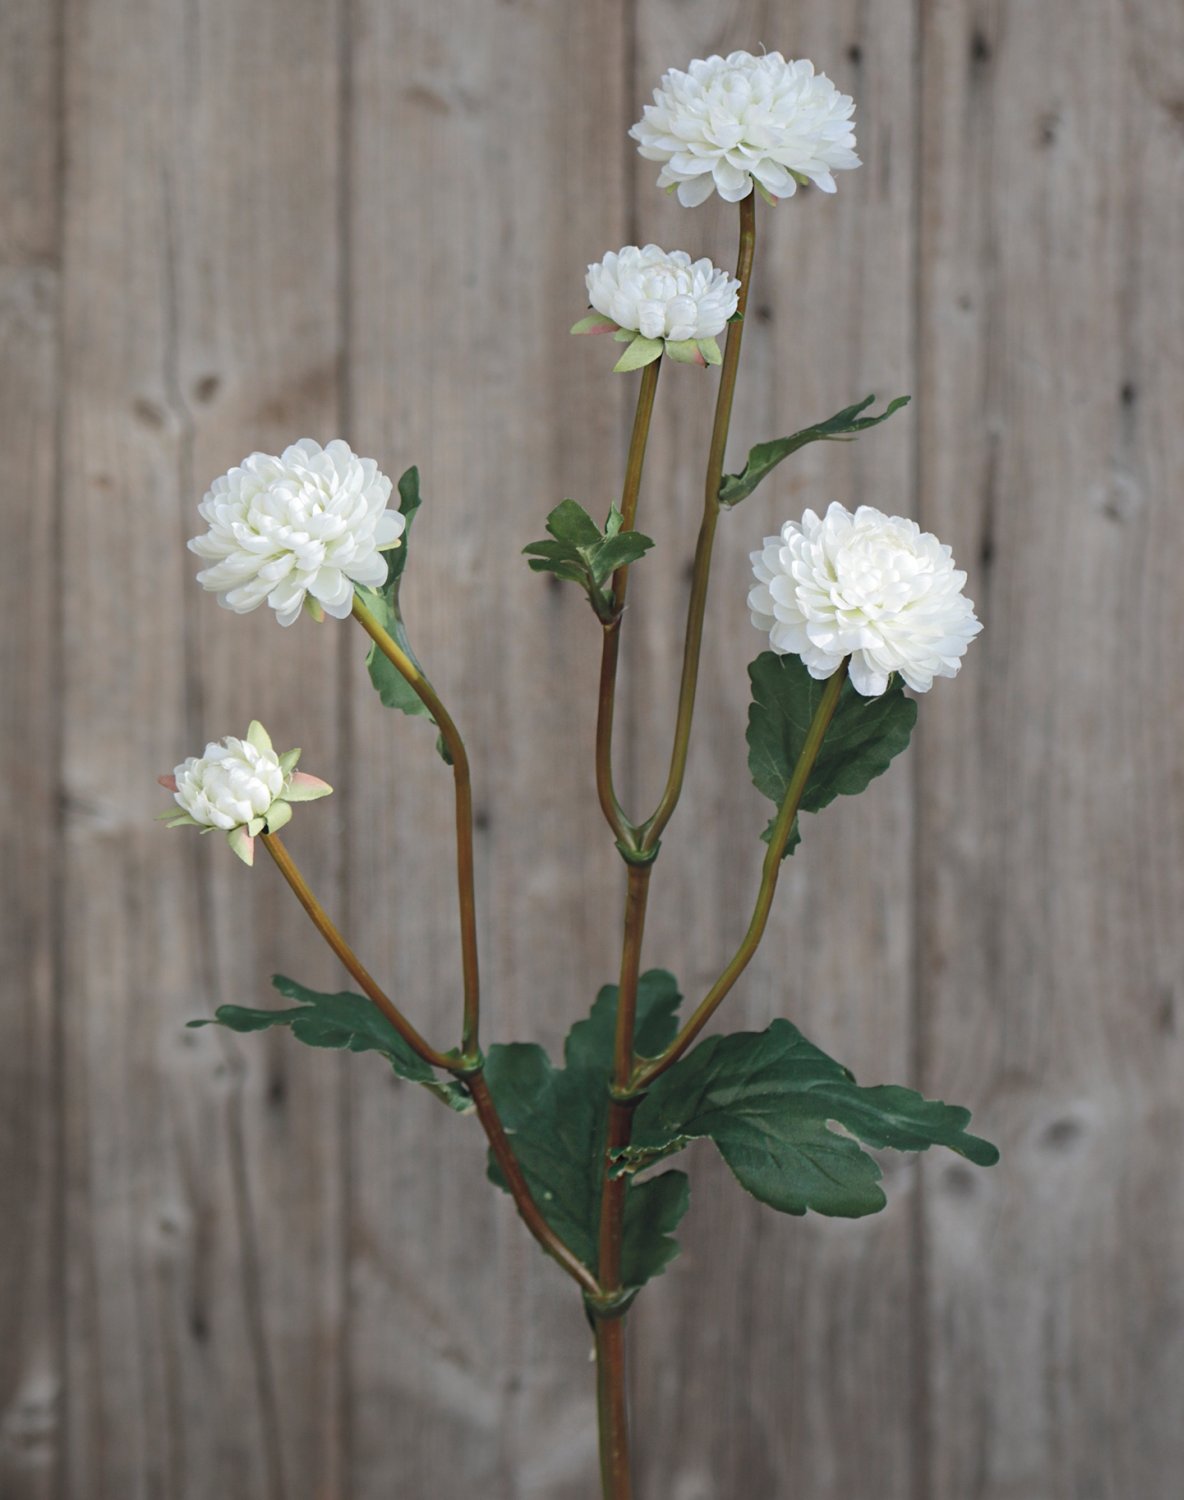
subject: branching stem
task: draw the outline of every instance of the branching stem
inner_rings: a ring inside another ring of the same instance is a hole
[[[664,1053],[635,1070],[629,1084],[629,1093],[639,1096],[664,1072],[679,1059],[702,1030],[754,956],[763,935],[770,912],[783,856],[809,777],[838,703],[849,665],[846,660],[828,680],[812,720],[773,827],[754,911],[743,941],[706,996]]]

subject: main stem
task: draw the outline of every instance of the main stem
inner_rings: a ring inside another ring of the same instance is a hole
[[[607,1135],[603,1168],[598,1251],[598,1279],[605,1299],[622,1292],[622,1243],[627,1180],[609,1175],[614,1152],[629,1143],[636,1100],[619,1099],[616,1094],[627,1090],[632,1072],[641,953],[652,864],[629,864]],[[625,1313],[594,1315],[596,1330],[597,1381],[602,1481],[605,1500],[631,1500],[625,1372]]]
[[[479,979],[475,889],[471,774],[466,749],[457,727],[426,676],[355,594],[351,613],[413,690],[430,713],[448,749],[454,775],[458,897],[460,918],[464,994],[461,1051],[465,1058],[479,1057]]]

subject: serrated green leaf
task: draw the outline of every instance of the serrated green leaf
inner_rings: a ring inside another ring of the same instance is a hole
[[[571,498],[564,500],[549,513],[545,522],[548,533],[559,542],[569,544],[577,548],[595,546],[602,540],[602,533],[600,528],[584,508]]]
[[[720,486],[719,499],[722,506],[731,507],[747,497],[773,468],[792,453],[811,442],[840,440],[880,424],[910,401],[910,396],[895,397],[881,414],[871,417],[859,416],[877,399],[872,395],[821,423],[783,438],[760,444],[751,449],[744,469],[738,474],[724,476]]]
[[[406,654],[419,665],[409,642],[400,611],[399,598],[402,577],[407,561],[411,523],[421,504],[418,467],[412,466],[398,480],[397,487],[400,498],[400,510],[407,520],[400,546],[383,552],[387,562],[387,577],[381,588],[376,590],[358,586],[357,591],[366,607]],[[384,705],[412,717],[423,717],[431,721],[432,716],[412,687],[375,644],[371,643],[366,662],[370,678]]]
[[[385,1017],[367,998],[350,992],[325,993],[314,991],[283,975],[276,974],[271,981],[278,993],[299,1003],[296,1007],[284,1010],[259,1009],[227,1004],[218,1007],[213,1018],[188,1022],[191,1029],[216,1024],[241,1033],[261,1031],[277,1026],[287,1026],[298,1040],[310,1046],[348,1050],[354,1052],[375,1051],[386,1057],[399,1077],[424,1086],[459,1113],[472,1109],[470,1097],[460,1082],[437,1073],[408,1044]]]
[[[593,579],[596,584],[601,585],[620,567],[630,565],[640,559],[654,544],[652,539],[638,531],[628,531],[609,537],[590,553],[590,566]]]
[[[626,373],[642,368],[661,357],[664,346],[664,340],[647,338],[639,333],[632,340],[619,359],[614,367],[614,373]]]
[[[616,985],[603,986],[588,1017],[574,1026],[565,1044],[564,1067],[556,1068],[542,1048],[532,1044],[493,1045],[488,1051],[485,1077],[534,1198],[551,1226],[591,1271],[596,1269],[603,1154],[605,1149],[617,995]],[[636,1289],[666,1266],[678,1251],[672,1235],[690,1200],[686,1176],[677,1171],[632,1184],[626,1198],[622,1251],[622,1278],[626,1289]],[[636,1039],[639,1051],[659,1053],[676,1035],[679,993],[672,975],[655,969],[641,976],[638,991]],[[491,1155],[488,1176],[500,1187],[506,1186]]]
[[[613,604],[611,595],[602,585],[617,568],[637,561],[653,544],[651,539],[635,531],[622,532],[622,514],[615,506],[611,508],[603,531],[577,502],[567,499],[548,515],[546,525],[552,539],[533,542],[522,549],[532,570],[551,573],[562,579],[580,584],[586,591],[597,615],[603,620],[612,618]]]
[[[709,1038],[658,1078],[635,1113],[632,1146],[620,1155],[623,1171],[636,1170],[694,1138],[710,1136],[742,1185],[758,1199],[783,1212],[800,1215],[810,1210],[830,1216],[861,1217],[885,1206],[878,1165],[858,1144],[913,1152],[942,1144],[981,1167],[999,1160],[995,1146],[965,1131],[971,1116],[966,1109],[934,1101],[902,1086],[859,1087],[850,1072],[807,1040],[786,1020],[776,1020],[763,1033],[744,1032]]]
[[[907,747],[917,712],[917,703],[905,697],[901,680],[894,676],[884,694],[870,699],[857,693],[849,680],[844,683],[837,707],[802,796],[800,810],[816,813],[840,795],[856,795],[887,769],[892,759]],[[748,722],[749,768],[756,788],[780,807],[826,684],[812,678],[798,656],[763,652],[749,667],[753,696]],[[801,840],[796,818],[785,852],[790,855]]]

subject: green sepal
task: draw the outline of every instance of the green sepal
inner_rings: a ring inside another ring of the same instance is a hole
[[[292,815],[292,808],[286,800],[278,799],[273,801],[268,811],[266,819],[266,826],[269,834],[277,833],[291,821]]]
[[[801,811],[818,812],[839,795],[856,795],[887,769],[892,759],[906,749],[917,714],[917,703],[904,695],[902,680],[894,674],[884,695],[863,698],[847,679],[843,684],[835,714],[824,738],[799,804]],[[763,652],[748,668],[752,689],[747,732],[749,770],[756,788],[777,805],[782,802],[826,684],[811,677],[799,656]],[[796,817],[784,854],[791,855],[801,839]],[[768,842],[773,822],[761,836]]]
[[[635,1113],[631,1146],[616,1154],[622,1174],[642,1169],[697,1137],[710,1137],[742,1185],[759,1200],[783,1212],[800,1216],[808,1210],[831,1216],[856,1218],[879,1211],[885,1204],[878,1165],[859,1145],[915,1152],[942,1144],[979,1166],[994,1165],[999,1153],[992,1144],[965,1131],[971,1117],[967,1109],[925,1099],[913,1090],[897,1086],[859,1087],[849,1071],[810,1042],[789,1022],[779,1018],[764,1031],[709,1037],[655,1081]]]
[[[418,667],[418,661],[410,645],[400,611],[399,598],[402,576],[407,563],[409,538],[412,522],[422,502],[418,468],[412,465],[398,480],[399,508],[406,520],[400,546],[384,551],[387,567],[386,581],[378,591],[357,584],[355,590],[365,606],[399,646]],[[395,709],[411,717],[423,717],[434,723],[431,714],[409,683],[375,644],[371,643],[366,662],[371,680],[385,706]]]
[[[722,353],[715,337],[701,339],[697,341],[698,348],[707,366],[718,366],[722,364]]]
[[[523,549],[531,569],[537,572],[547,572],[583,587],[598,617],[607,622],[613,618],[614,606],[611,591],[604,586],[616,569],[637,562],[653,544],[650,538],[637,531],[621,531],[622,515],[615,506],[610,509],[604,528],[600,528],[577,502],[567,498],[547,516],[546,526],[551,538],[532,543]]]
[[[615,321],[598,312],[592,312],[575,323],[570,330],[570,334],[577,335],[613,331],[619,328]]]
[[[624,329],[619,329],[613,335],[613,341],[621,343],[632,343],[637,334],[634,330]]]
[[[754,185],[762,198],[769,206],[774,208],[778,205],[779,201],[770,191],[766,186],[757,179],[753,178]]]
[[[565,1043],[563,1068],[555,1067],[543,1049],[533,1044],[494,1045],[489,1049],[485,1077],[530,1189],[548,1223],[591,1271],[596,1267],[603,1162],[606,1140],[618,987],[608,984],[601,989],[589,1016],[574,1026]],[[675,1171],[630,1184],[625,1203],[622,1249],[622,1281],[627,1295],[663,1270],[679,1251],[673,1234],[689,1203],[689,1187],[684,1173]],[[660,1053],[676,1035],[679,994],[676,981],[665,971],[651,970],[640,977],[637,1000],[637,1047],[645,1055]],[[488,1175],[500,1188],[506,1185],[491,1154]]]
[[[613,369],[613,373],[627,373],[641,368],[660,358],[665,347],[664,340],[647,338],[638,332],[633,336],[628,347],[619,359]]]
[[[701,352],[699,342],[693,339],[679,341],[667,340],[665,344],[665,352],[674,361],[686,364],[697,364],[702,366],[705,362],[705,358]]]
[[[286,776],[290,775],[297,765],[302,753],[301,748],[296,748],[283,753],[278,758],[279,766]]]
[[[719,491],[719,503],[725,507],[732,507],[748,496],[771,470],[785,458],[805,445],[817,441],[843,441],[883,422],[910,401],[910,396],[901,396],[891,401],[885,411],[874,417],[859,417],[877,399],[872,395],[821,423],[786,437],[757,445],[751,449],[744,469],[738,474],[723,476]]]
[[[286,1025],[296,1039],[310,1046],[348,1050],[352,1052],[374,1051],[387,1058],[397,1076],[425,1087],[457,1112],[468,1113],[473,1107],[467,1090],[458,1081],[435,1072],[408,1044],[385,1017],[367,998],[350,992],[325,993],[314,991],[279,973],[271,981],[280,996],[299,1002],[295,1008],[283,1010],[258,1009],[229,1004],[218,1007],[213,1018],[189,1021],[189,1029],[218,1024],[242,1034]]]

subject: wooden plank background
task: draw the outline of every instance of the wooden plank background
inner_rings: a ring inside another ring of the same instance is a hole
[[[583,307],[582,267],[621,242],[654,240],[730,259],[734,212],[671,205],[624,136],[664,67],[737,46],[809,55],[855,97],[863,171],[765,212],[732,453],[865,396],[914,392],[914,407],[856,445],[808,448],[721,526],[698,720],[684,802],[664,844],[645,956],[701,992],[738,939],[756,886],[762,807],[744,769],[747,552],[784,518],[833,498],[913,513],[955,547],[987,627],[960,677],[926,699],[910,757],[857,803],[830,809],[786,874],[766,946],[729,1005],[732,1026],[789,1014],[869,1080],[907,1080],[970,1105],[1005,1157],[988,1175],[948,1158],[888,1163],[889,1210],[860,1224],[789,1220],[757,1208],[701,1150],[681,1261],[638,1304],[632,1376],[641,1500],[784,1495],[816,1500],[1176,1500],[1184,1457],[1184,938],[1184,718],[1180,690],[1184,530],[1184,14],[1176,0],[801,0],[669,0],[412,4],[407,0],[7,0],[0,12],[0,471],[3,481],[0,952],[8,1027],[0,1058],[0,1497],[4,1500],[374,1500],[394,1494],[578,1500],[596,1493],[593,1386],[579,1302],[489,1191],[472,1125],[393,1085],[377,1063],[182,1028],[223,999],[258,1001],[279,966],[317,985],[340,977],[268,867],[248,874],[215,843],[161,831],[156,772],[256,714],[340,791],[294,825],[290,842],[319,892],[431,1035],[448,1039],[458,991],[448,786],[423,725],[390,719],[368,689],[357,631],[226,615],[192,583],[196,500],[249,449],[342,434],[393,474],[418,462],[426,495],[406,590],[414,639],[468,738],[476,770],[479,898],[490,1039],[535,1038],[553,1047],[615,967],[622,874],[594,801],[591,760],[597,633],[581,600],[528,573],[517,553],[564,494],[604,509],[620,482],[631,385],[566,329]],[[639,570],[625,653],[619,748],[630,805],[652,801],[665,765],[712,379],[674,368],[665,375],[642,507],[661,550]]]

